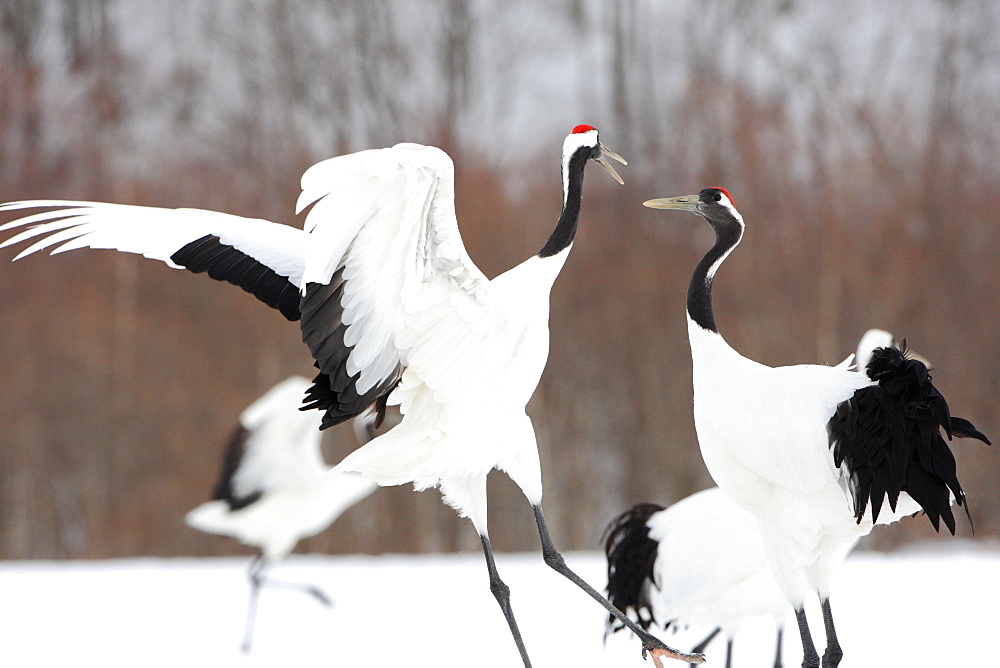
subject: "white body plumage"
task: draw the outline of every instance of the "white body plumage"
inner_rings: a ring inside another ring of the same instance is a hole
[[[836,367],[813,365],[770,367],[745,358],[730,347],[718,333],[707,331],[689,318],[689,335],[693,356],[694,414],[702,455],[714,480],[742,506],[758,517],[776,579],[794,607],[800,608],[810,591],[827,598],[833,573],[860,537],[872,531],[871,508],[859,524],[855,518],[846,472],[834,466],[826,425],[839,403],[851,397],[856,390],[873,384],[865,375],[851,369],[852,356]],[[884,507],[877,522],[884,525],[921,509],[906,493],[901,494],[895,513]]]
[[[360,472],[386,485],[413,481],[417,489],[439,485],[448,502],[473,519],[481,533],[485,526],[485,477],[494,467],[504,471],[520,486],[532,505],[541,502],[542,489],[535,436],[524,409],[540,379],[548,354],[548,292],[567,253],[563,252],[559,259],[531,259],[482,286],[480,293],[488,303],[488,309],[468,308],[477,319],[463,322],[451,311],[427,339],[438,337],[437,343],[407,354],[407,369],[388,402],[399,405],[404,418],[396,428],[345,458],[335,470]],[[420,372],[446,366],[454,355],[461,355],[466,372],[437,384],[433,375]],[[457,297],[451,296],[446,303],[453,304]]]
[[[649,594],[656,620],[678,626],[699,625],[720,628],[729,639],[734,636],[747,618],[758,615],[770,616],[780,628],[791,611],[768,568],[756,518],[735,504],[724,491],[716,487],[695,493],[651,516],[648,522],[649,537],[659,544],[654,570],[655,591]]]

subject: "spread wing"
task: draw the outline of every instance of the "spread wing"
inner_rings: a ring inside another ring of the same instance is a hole
[[[196,273],[207,272],[210,277],[238,285],[293,321],[299,319],[299,294],[304,268],[307,235],[301,230],[266,221],[195,209],[171,209],[78,201],[37,200],[0,204],[0,212],[40,208],[46,209],[0,226],[0,232],[28,227],[0,243],[0,249],[29,240],[35,241],[16,256],[15,260],[49,248],[55,254],[79,248],[113,249],[159,260],[174,268],[186,268]]]
[[[308,247],[301,308],[303,337],[310,348],[330,391],[319,381],[313,391],[314,405],[325,409],[324,426],[335,424],[360,411],[371,394],[382,396],[400,380],[404,367],[435,391],[448,392],[483,362],[483,352],[502,330],[501,322],[488,308],[488,281],[467,255],[455,220],[453,164],[444,152],[432,147],[403,144],[387,149],[366,151],[320,162],[303,175],[299,210],[312,205],[304,226],[313,238]]]
[[[0,212],[42,207],[49,209],[1,226],[0,231],[29,227],[0,244],[0,248],[35,239],[16,259],[54,246],[53,254],[82,247],[114,249],[139,254],[236,284],[301,324],[302,333],[320,371],[307,395],[308,407],[324,410],[323,428],[344,421],[375,404],[382,407],[408,365],[434,391],[458,391],[459,381],[482,366],[485,350],[506,332],[486,304],[489,282],[467,256],[455,219],[453,165],[443,150],[411,144],[402,144],[386,149],[364,151],[319,162],[303,175],[299,211],[311,205],[304,231],[264,221],[204,211],[51,200],[16,202],[0,206]],[[516,334],[508,338],[516,346]]]

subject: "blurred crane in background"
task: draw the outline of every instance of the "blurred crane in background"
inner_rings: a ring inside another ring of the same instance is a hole
[[[220,478],[213,492],[213,499],[190,511],[186,517],[187,524],[201,531],[235,537],[243,543],[261,549],[248,568],[250,594],[241,649],[245,653],[251,650],[259,594],[262,584],[304,591],[326,606],[333,605],[330,597],[316,586],[278,580],[268,577],[269,569],[290,554],[300,540],[325,530],[346,510],[372,493],[378,486],[361,475],[349,473],[331,474],[321,452],[320,415],[314,411],[299,411],[302,399],[310,384],[306,378],[293,376],[276,385],[241,413],[238,425],[226,447]],[[374,438],[374,413],[366,413],[354,418],[355,431],[361,445]]]

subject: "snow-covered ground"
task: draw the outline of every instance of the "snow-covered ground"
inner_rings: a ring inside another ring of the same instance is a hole
[[[275,570],[275,576],[320,584],[335,598],[335,608],[327,609],[299,593],[267,588],[262,595],[254,652],[244,657],[238,651],[246,605],[245,559],[143,559],[89,562],[0,562],[0,666],[213,666],[362,666],[508,667],[521,665],[489,587],[481,556],[472,555],[360,557],[295,556]],[[1000,550],[957,549],[954,542],[944,551],[909,551],[895,555],[861,554],[851,556],[835,583],[834,610],[845,655],[842,668],[998,665],[992,651],[1000,597]],[[535,667],[653,666],[641,660],[638,643],[621,632],[602,646],[603,616],[598,606],[544,565],[538,554],[500,554],[497,561],[502,575],[512,589],[514,606]],[[736,667],[772,666],[773,629],[763,620],[743,630],[736,643]],[[604,585],[603,556],[597,553],[568,553],[569,565],[600,589]],[[785,641],[785,666],[800,663],[797,635],[791,627]],[[672,645],[686,648],[698,640],[702,630],[664,637]],[[709,648],[709,665],[721,665],[725,650],[721,640]],[[822,632],[817,612],[813,631]]]

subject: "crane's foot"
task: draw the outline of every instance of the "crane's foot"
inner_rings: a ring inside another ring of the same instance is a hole
[[[839,646],[832,649],[828,648],[822,657],[821,668],[836,668],[839,666],[843,656],[843,653]]]
[[[330,608],[334,607],[334,601],[327,593],[318,587],[314,586],[309,586],[304,589],[305,593],[309,594],[324,606]]]
[[[656,668],[663,668],[662,659],[666,658],[679,660],[692,664],[702,664],[705,660],[704,654],[698,653],[685,653],[670,647],[661,642],[653,636],[649,636],[648,639],[643,639],[643,658],[651,657]]]

